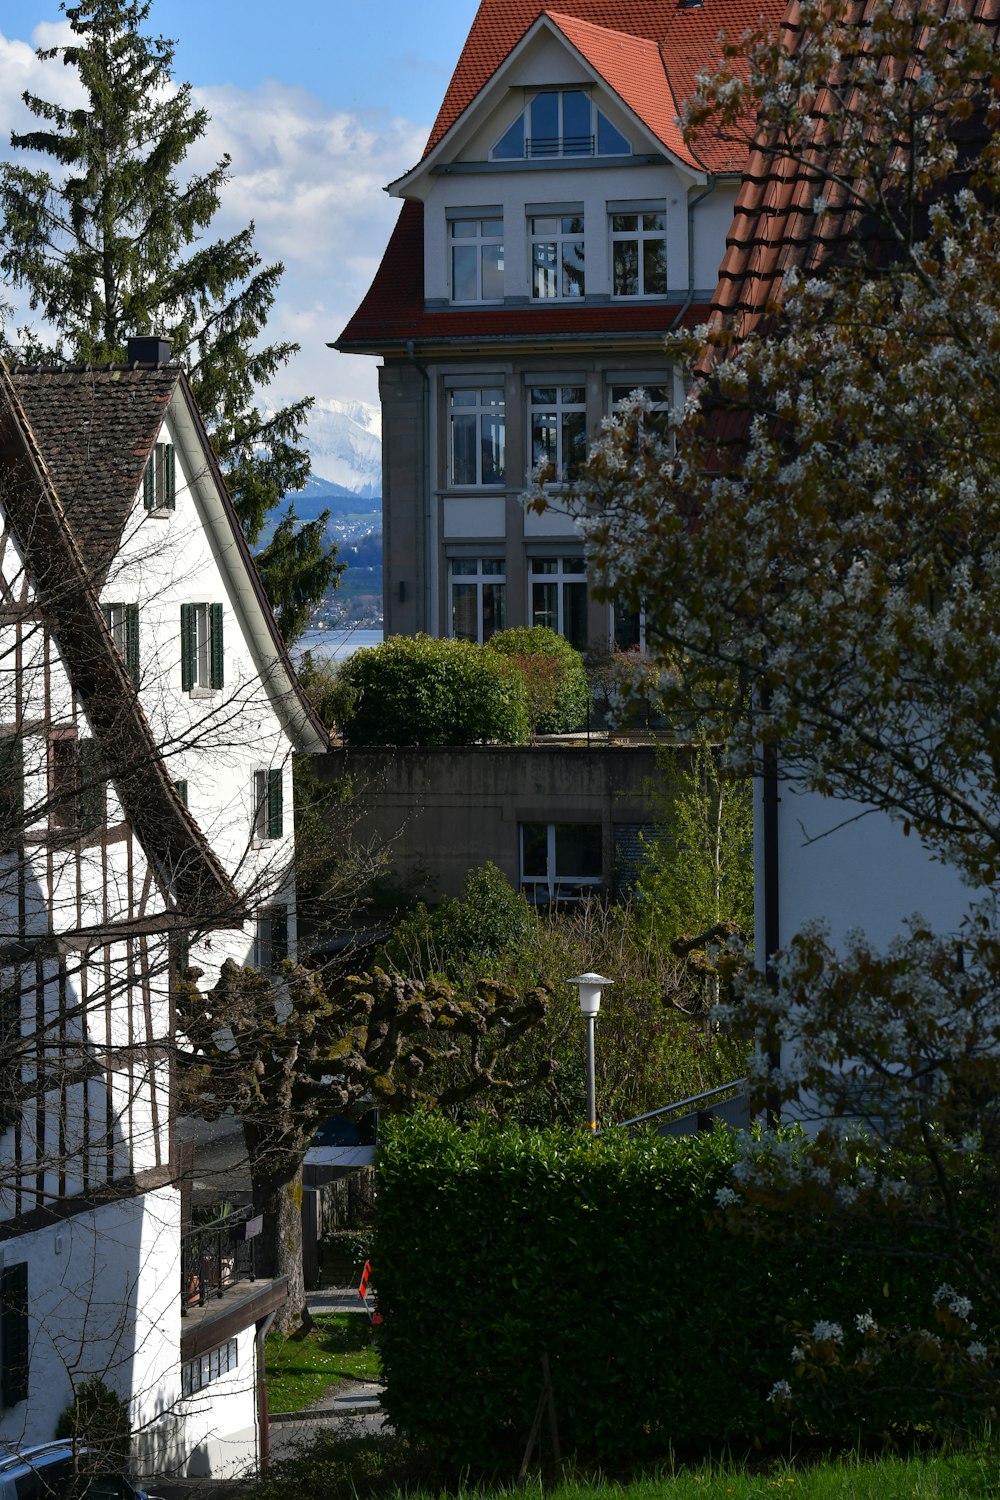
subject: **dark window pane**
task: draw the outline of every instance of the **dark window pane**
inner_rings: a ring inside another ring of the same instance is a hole
[[[593,151],[590,98],[580,91],[565,91],[562,96],[563,113],[562,130],[562,147],[564,155],[590,155]]]
[[[454,584],[452,590],[452,635],[457,638],[474,642],[478,642],[477,613],[477,586],[473,584]]]
[[[452,482],[457,485],[474,485],[476,481],[476,471],[475,452],[477,420],[473,413],[457,413],[452,415]]]
[[[577,650],[584,651],[587,647],[587,588],[585,583],[565,583],[563,587],[563,629],[562,633]]]
[[[504,254],[502,245],[484,246],[482,253],[482,297],[486,300],[500,300],[504,294]]]
[[[505,471],[505,427],[503,415],[484,414],[482,418],[482,439],[481,448],[483,485],[503,483]]]
[[[559,131],[558,118],[559,96],[554,91],[537,95],[532,101],[530,107],[530,133],[532,154],[555,154],[558,150],[558,141]]]
[[[566,478],[575,480],[586,457],[586,418],[584,412],[567,412],[563,418],[563,467]]]
[[[631,232],[635,233],[637,229],[638,217],[636,214],[612,215],[612,226],[613,232]]]
[[[642,226],[646,231],[653,230],[663,231],[665,228],[665,215],[662,213],[644,213],[642,216]]]
[[[452,259],[453,285],[453,301],[477,301],[477,291],[476,278],[478,251],[475,245],[453,246]]]
[[[597,145],[598,153],[602,155],[626,155],[631,153],[631,146],[627,139],[611,123],[602,112],[598,110]]]
[[[542,462],[555,464],[557,455],[557,436],[556,417],[554,413],[544,413],[535,411],[532,415],[531,426],[532,452],[532,464]]]
[[[600,877],[602,873],[602,830],[600,824],[555,824],[555,874],[560,877],[588,876]]]
[[[482,636],[485,643],[496,631],[505,629],[505,605],[506,591],[504,583],[488,583],[483,585],[482,595],[483,629]]]
[[[562,251],[562,296],[567,297],[576,297],[585,295],[584,252],[584,242],[580,240],[568,240],[563,242]]]
[[[636,241],[613,241],[613,290],[615,296],[637,296],[639,291],[638,274],[638,247]]]
[[[522,869],[525,876],[545,878],[548,873],[548,837],[546,824],[525,824],[521,826],[522,842]]]
[[[554,630],[558,630],[557,599],[557,584],[534,582],[532,586],[532,625],[543,625]]]
[[[586,570],[585,558],[581,557],[568,557],[563,560],[563,571],[567,573],[584,574]]]
[[[494,148],[492,154],[495,159],[520,159],[524,157],[524,117],[522,113],[508,129]]]
[[[665,243],[661,240],[649,239],[643,243],[644,279],[644,291],[646,295],[662,295],[666,293],[667,288]]]
[[[639,648],[641,636],[640,629],[640,615],[638,610],[631,611],[616,603],[614,609],[614,645],[620,652]]]

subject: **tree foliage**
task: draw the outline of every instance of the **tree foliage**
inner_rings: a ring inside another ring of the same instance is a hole
[[[996,1058],[1000,1041],[1000,717],[996,714],[1000,604],[1000,267],[996,254],[1000,167],[997,41],[991,12],[914,0],[842,8],[808,0],[794,35],[746,38],[718,76],[704,81],[687,124],[737,132],[756,114],[758,169],[807,183],[813,220],[808,276],[787,268],[766,318],[739,343],[727,332],[672,342],[671,358],[697,361],[704,376],[663,444],[645,434],[637,401],[593,454],[584,488],[598,511],[591,538],[615,588],[647,603],[647,632],[678,670],[671,692],[677,712],[726,728],[732,757],[748,769],[768,764],[801,787],[895,819],[972,888],[962,931],[938,934],[918,920],[883,954],[862,937],[837,947],[820,925],[801,933],[773,960],[777,986],[748,985],[738,1016],[758,1040],[760,1096],[809,1121],[816,1141],[797,1153],[768,1134],[738,1172],[736,1191],[856,1221],[860,1238],[877,1222],[947,1226],[941,1274],[995,1327],[1000,1301],[994,1210],[1000,1181]],[[896,1170],[874,1172],[866,1160],[866,1133],[896,1148]],[[996,1354],[988,1336],[974,1355],[989,1384]],[[958,1365],[936,1371],[943,1389]],[[958,1363],[971,1361],[967,1328]]]
[[[524,687],[519,673],[501,655],[459,639],[437,639],[423,634],[412,637],[392,636],[377,647],[357,651],[340,668],[342,731],[348,743],[367,745],[385,744],[454,745],[488,741],[517,744],[526,740],[528,728]]]
[[[570,733],[587,725],[591,699],[583,658],[564,637],[547,626],[513,628],[497,632],[489,639],[488,648],[512,659],[517,665],[525,681],[531,735]]]
[[[170,342],[173,357],[184,361],[249,542],[257,543],[267,514],[285,494],[300,488],[309,476],[309,458],[300,440],[311,398],[274,411],[263,411],[257,397],[299,349],[293,342],[261,342],[283,270],[282,264],[264,265],[254,246],[254,224],[227,239],[205,242],[228,174],[228,155],[206,171],[183,177],[183,162],[209,126],[207,112],[193,106],[191,85],[173,81],[174,42],[144,31],[152,0],[85,0],[65,8],[74,39],[67,45],[38,52],[43,61],[59,60],[77,74],[86,99],[81,107],[66,107],[27,93],[24,100],[39,123],[31,131],[11,136],[14,147],[53,165],[0,164],[0,268],[13,286],[26,288],[45,321],[41,334],[25,333],[13,354],[98,363],[124,360],[129,335],[156,335]],[[335,553],[322,547],[326,518],[298,528],[289,514],[260,555],[259,564],[286,639],[301,631],[306,613],[338,576]]]

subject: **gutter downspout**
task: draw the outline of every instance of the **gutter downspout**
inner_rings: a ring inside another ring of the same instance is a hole
[[[672,331],[677,328],[693,301],[694,291],[694,209],[715,191],[718,179],[716,175],[710,173],[707,187],[694,200],[688,199],[687,208],[688,287],[685,301],[672,321],[668,331]]]
[[[266,1474],[268,1470],[270,1445],[269,1436],[269,1414],[265,1359],[265,1341],[277,1314],[277,1308],[258,1322],[255,1333],[258,1411],[258,1422],[260,1437],[260,1474]]]
[[[407,358],[423,379],[423,435],[423,505],[422,514],[424,555],[423,616],[422,629],[429,634],[431,629],[432,574],[431,561],[431,541],[430,436],[430,379],[427,367],[416,358],[414,341],[410,338],[406,343]]]

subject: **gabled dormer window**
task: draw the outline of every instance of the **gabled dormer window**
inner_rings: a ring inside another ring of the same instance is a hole
[[[581,90],[553,90],[536,93],[492,149],[489,157],[494,161],[551,158],[631,155],[631,144],[595,104],[589,94]]]

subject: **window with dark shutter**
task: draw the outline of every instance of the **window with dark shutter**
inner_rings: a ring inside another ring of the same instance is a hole
[[[79,759],[77,738],[74,730],[53,732],[48,739],[48,756],[49,823],[52,828],[70,829],[77,827],[79,816]]]
[[[155,478],[155,466],[154,455],[151,455],[144,471],[143,480],[143,497],[145,509],[149,511],[156,509]]]
[[[174,445],[167,443],[156,443],[153,448],[143,476],[143,501],[146,511],[173,511],[176,506],[176,461]]]
[[[162,502],[164,508],[171,510],[176,509],[176,466],[174,445],[168,443],[164,446],[164,492]]]
[[[186,808],[188,805],[188,782],[185,778],[173,781],[174,788],[179,798]]]
[[[283,837],[283,778],[281,769],[267,771],[267,837],[273,839]]]
[[[118,651],[125,663],[134,684],[138,687],[140,664],[139,641],[139,607],[137,603],[125,604],[104,604],[104,616]]]
[[[181,638],[181,670],[183,691],[191,691],[196,684],[197,646],[196,606],[189,604],[182,604],[180,608]]]
[[[23,835],[24,811],[24,776],[23,743],[19,736],[0,737],[0,849],[7,850],[15,847]]]
[[[209,685],[214,689],[222,688],[224,684],[223,616],[223,607],[221,603],[210,605],[211,678]]]
[[[0,1373],[0,1390],[4,1407],[12,1407],[28,1398],[29,1335],[28,1322],[28,1267],[26,1261],[0,1269],[0,1359],[2,1366]]]
[[[80,829],[85,833],[94,833],[105,825],[107,816],[107,777],[99,741],[95,737],[78,741],[78,804]]]

